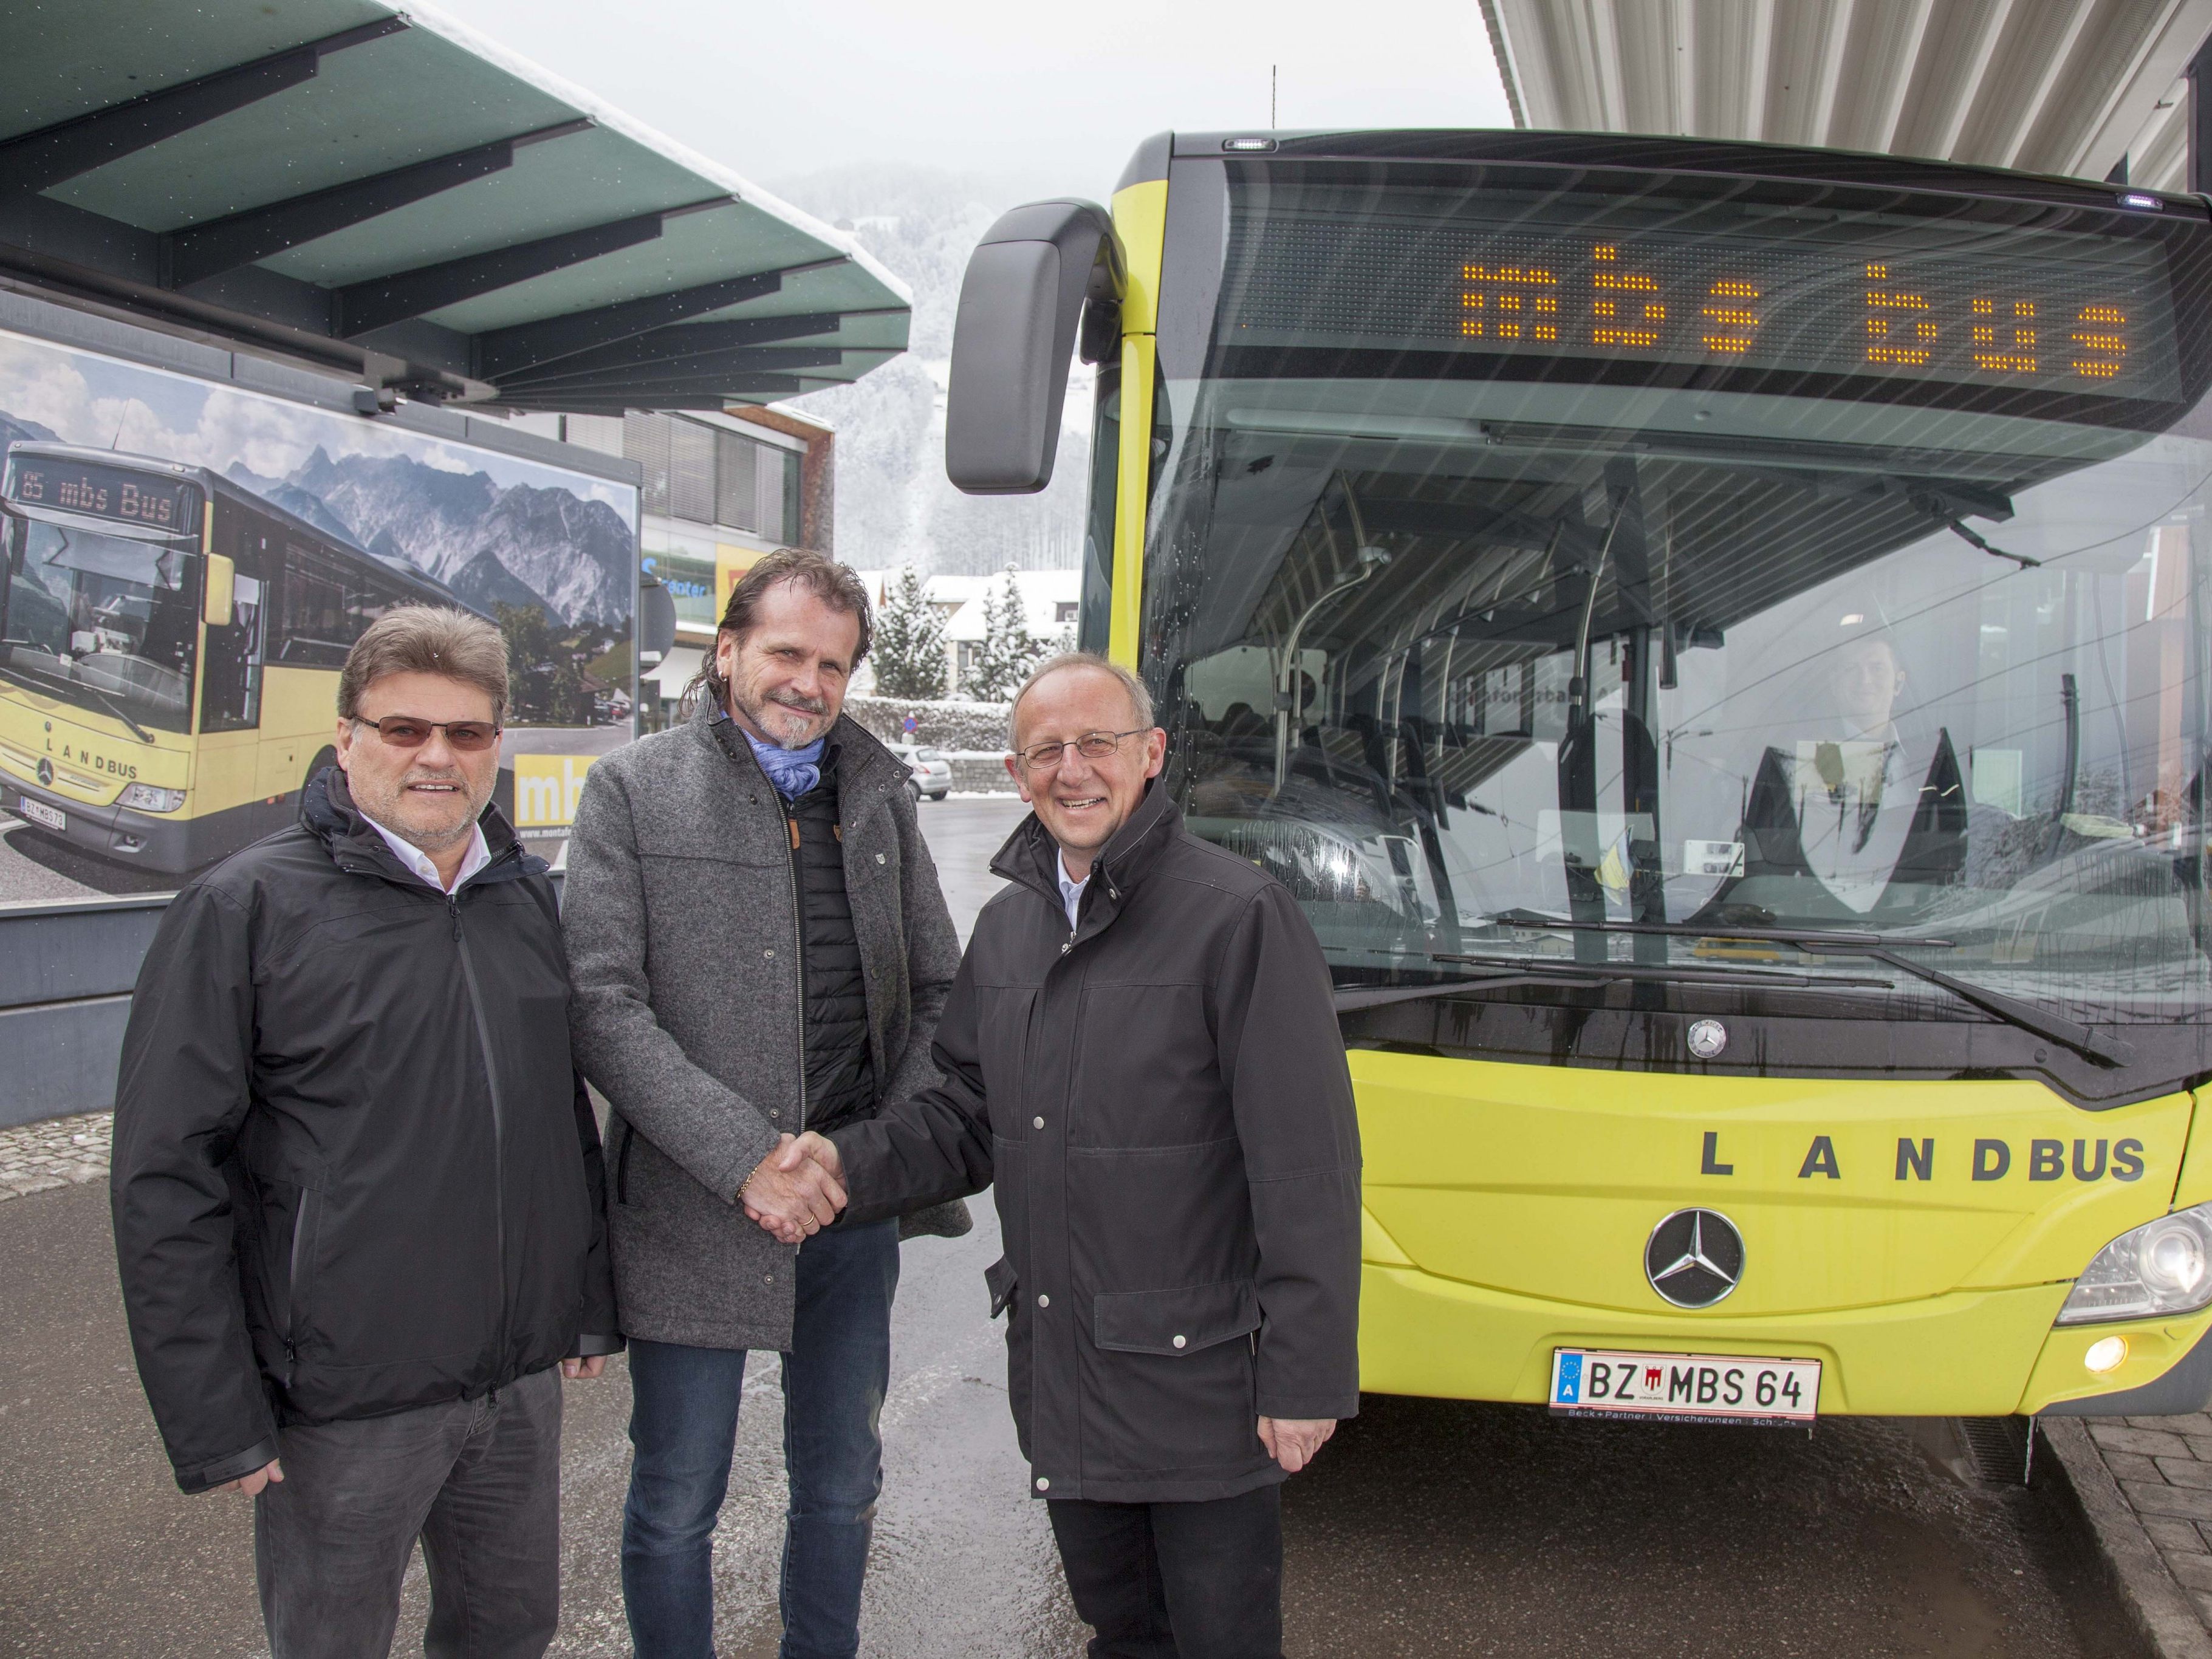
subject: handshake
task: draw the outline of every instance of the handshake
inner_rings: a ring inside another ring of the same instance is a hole
[[[744,1182],[738,1196],[747,1216],[785,1244],[797,1244],[833,1221],[847,1203],[840,1157],[834,1144],[811,1131],[796,1137],[787,1133]]]

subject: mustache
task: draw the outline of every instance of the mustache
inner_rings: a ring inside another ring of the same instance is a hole
[[[829,710],[826,700],[819,698],[807,698],[791,694],[771,695],[769,700],[771,703],[798,712],[817,715],[827,714]]]

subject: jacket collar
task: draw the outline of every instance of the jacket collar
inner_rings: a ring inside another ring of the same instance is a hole
[[[1145,796],[1095,860],[1080,908],[1081,923],[1071,943],[1091,937],[1109,923],[1154,869],[1182,827],[1181,813],[1158,777],[1149,781]],[[993,872],[1042,895],[1059,911],[1058,847],[1033,811],[1017,828],[990,863]]]
[[[866,728],[842,712],[830,727],[822,767],[825,782],[834,775],[839,793],[841,819],[849,822],[902,784],[907,769]],[[697,739],[759,779],[774,793],[742,732],[710,696],[701,696],[690,717],[690,726]]]
[[[319,841],[338,867],[350,873],[372,874],[420,890],[434,890],[398,860],[351,798],[345,772],[333,763],[319,771],[301,791],[300,824]],[[470,885],[514,878],[548,869],[544,860],[526,852],[518,835],[495,803],[488,804],[478,820],[490,855],[489,862],[471,880]]]

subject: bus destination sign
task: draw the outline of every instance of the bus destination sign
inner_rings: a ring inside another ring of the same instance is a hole
[[[2179,396],[2179,356],[2165,252],[2154,240],[1986,226],[1953,226],[1920,231],[1844,222],[1715,225],[1713,213],[1683,213],[1674,224],[1544,223],[1539,213],[1504,223],[1458,214],[1437,222],[1361,221],[1325,210],[1273,206],[1242,221],[1231,252],[1243,281],[1224,286],[1221,343],[1263,348],[1466,351],[1506,358],[1661,362],[1780,373],[1900,379],[2159,401]]]
[[[10,456],[4,494],[9,501],[173,532],[187,532],[198,527],[198,489],[191,483],[133,468],[66,458],[17,453]]]

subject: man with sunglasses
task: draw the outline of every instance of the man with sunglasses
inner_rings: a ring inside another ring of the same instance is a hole
[[[1077,1611],[1097,1630],[1092,1655],[1280,1659],[1280,1482],[1305,1466],[1358,1401],[1356,1335],[1360,1232],[1358,1136],[1328,970],[1316,939],[1288,890],[1249,862],[1189,833],[1160,777],[1166,748],[1142,682],[1101,657],[1070,653],[1040,665],[1012,706],[1008,766],[1032,810],[991,866],[1010,885],[983,907],[938,1029],[934,1057],[944,1079],[861,1122],[804,1135],[777,1159],[793,1170],[807,1159],[844,1187],[846,1227],[994,1184],[1006,1254],[988,1273],[994,1313],[1008,1310],[1009,1395],[1034,1496],[1045,1499]]]
[[[506,641],[489,623],[454,611],[414,605],[388,612],[360,635],[339,678],[337,763],[307,782],[295,824],[189,883],[168,908],[140,972],[118,1076],[112,1185],[118,1260],[138,1368],[181,1488],[254,1499],[257,1572],[273,1659],[382,1659],[392,1642],[405,1567],[419,1537],[432,1591],[426,1652],[528,1657],[544,1653],[557,1623],[561,1377],[596,1377],[617,1349],[599,1131],[569,1047],[568,966],[547,871],[491,803],[507,685]]]

